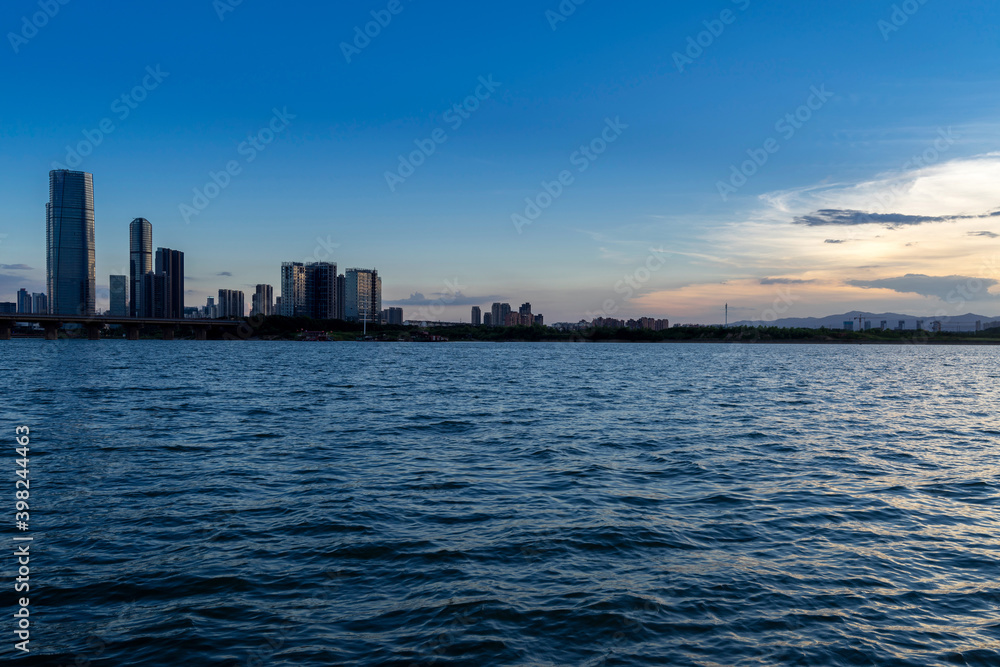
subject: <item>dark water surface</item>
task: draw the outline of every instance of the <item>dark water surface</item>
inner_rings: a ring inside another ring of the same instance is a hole
[[[14,479],[13,427],[31,426],[32,657],[35,664],[264,665],[999,665],[1000,659],[1000,423],[997,417],[1000,347],[485,344],[334,344],[14,340],[0,343],[3,395],[0,428],[8,442],[8,478]],[[14,656],[11,617],[6,617],[0,659]],[[16,595],[8,588],[3,607],[12,610]]]

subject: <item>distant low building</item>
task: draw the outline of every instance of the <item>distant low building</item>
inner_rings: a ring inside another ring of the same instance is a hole
[[[110,314],[114,317],[125,317],[129,316],[127,287],[128,283],[128,276],[124,275],[110,275],[109,280],[110,304]]]
[[[383,311],[383,321],[386,325],[399,326],[403,325],[403,309],[400,307],[391,307]]]
[[[0,314],[17,314],[17,306],[16,302],[0,302]]]

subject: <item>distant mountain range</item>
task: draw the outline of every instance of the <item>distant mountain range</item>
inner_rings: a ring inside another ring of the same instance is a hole
[[[942,331],[976,331],[976,322],[980,322],[983,328],[988,328],[989,324],[1000,327],[1000,316],[990,317],[972,313],[962,315],[938,317],[926,316],[917,316],[895,313],[873,313],[862,311],[852,311],[847,313],[819,318],[786,318],[768,322],[747,320],[731,323],[730,326],[774,326],[784,328],[805,328],[818,329],[824,327],[831,329],[844,329],[844,322],[852,322],[855,330],[859,330],[858,317],[862,317],[871,322],[871,328],[881,328],[883,320],[889,329],[897,329],[903,321],[902,328],[912,330],[917,328],[917,321],[923,322],[924,330],[931,330],[933,322],[940,321]]]

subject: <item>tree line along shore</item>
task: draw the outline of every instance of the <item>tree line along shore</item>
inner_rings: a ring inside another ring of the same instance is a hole
[[[277,316],[244,318],[244,324],[234,333],[210,332],[209,339],[277,340],[290,341],[345,341],[366,340],[390,342],[416,342],[425,341],[448,342],[471,341],[494,342],[628,342],[637,343],[680,342],[725,343],[786,343],[955,344],[1000,344],[1000,327],[977,332],[948,332],[880,330],[856,331],[829,329],[784,328],[769,326],[729,326],[677,327],[661,331],[621,328],[593,328],[567,331],[545,326],[492,327],[465,325],[428,326],[366,325],[338,320],[317,320]],[[180,325],[175,335],[176,339],[195,338],[194,324],[191,328]],[[152,326],[141,330],[140,337],[148,339],[161,338],[159,327]],[[125,337],[124,330],[111,328],[101,337],[108,338]],[[80,331],[69,331],[62,334],[65,338],[87,337]],[[20,337],[38,335],[28,331],[14,333]],[[204,326],[205,320],[199,320],[197,325]]]

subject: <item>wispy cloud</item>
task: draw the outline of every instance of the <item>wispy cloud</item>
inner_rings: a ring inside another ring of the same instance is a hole
[[[942,276],[930,276],[922,274],[908,274],[904,276],[871,280],[848,280],[847,284],[857,287],[869,289],[887,289],[901,293],[912,293],[944,300],[959,293],[960,289],[964,288],[968,291],[968,286],[973,285],[979,287],[977,297],[982,298],[1000,298],[996,295],[989,294],[988,289],[998,284],[998,280],[986,278],[978,278],[958,275]]]
[[[23,264],[0,264],[0,270],[29,271],[34,269],[27,265]]]
[[[858,210],[830,209],[823,209],[804,216],[794,217],[793,224],[802,225],[813,227],[820,226],[852,226],[878,224],[891,229],[907,226],[913,226],[930,223],[954,222],[958,220],[977,219],[1000,216],[1000,210],[978,215],[938,216],[909,215],[897,213],[882,214],[878,213],[870,213]]]
[[[435,305],[464,306],[483,305],[502,300],[505,298],[497,295],[479,296],[466,296],[460,292],[452,293],[433,293],[429,297],[417,291],[405,299],[383,301],[384,305],[399,306],[431,306]]]
[[[783,278],[765,278],[760,280],[760,285],[766,286],[773,285],[799,285],[808,284],[816,282],[815,280]]]

